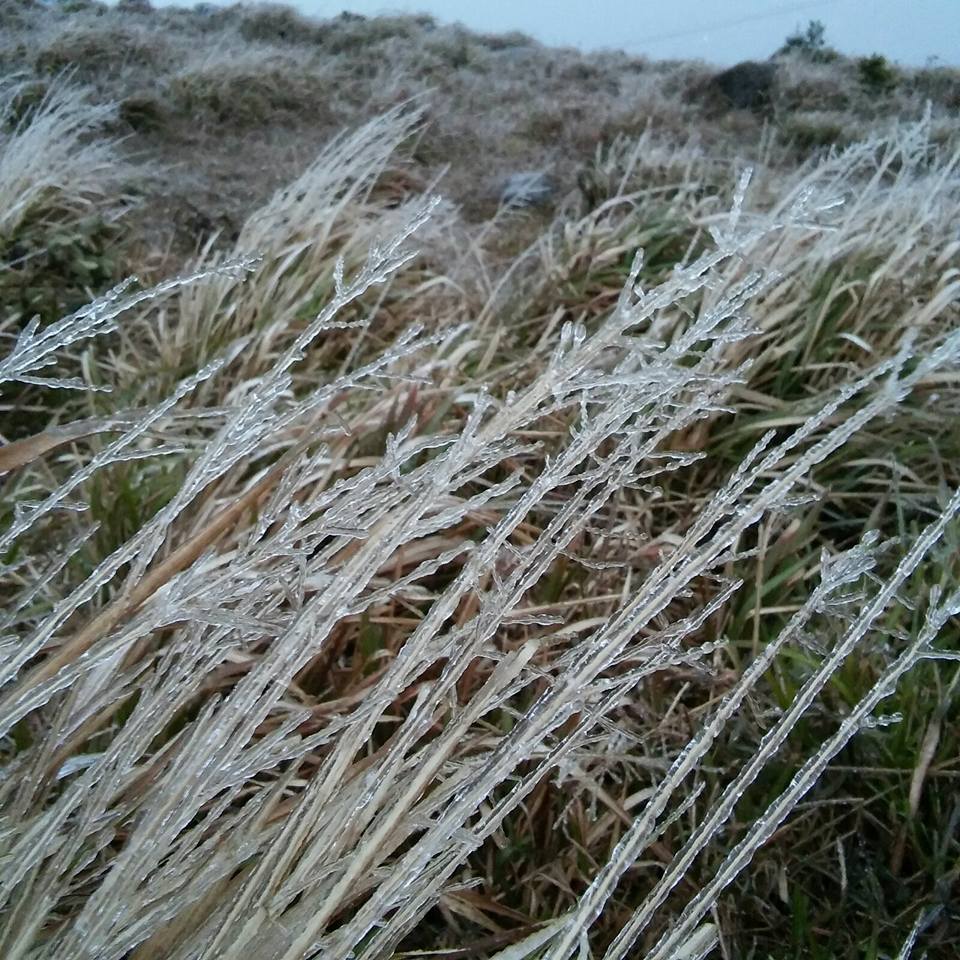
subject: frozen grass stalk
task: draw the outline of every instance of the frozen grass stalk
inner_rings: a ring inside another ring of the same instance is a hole
[[[0,730],[5,735],[0,795],[0,953],[6,958],[105,960],[390,958],[435,908],[477,917],[472,892],[485,851],[509,849],[510,830],[550,789],[574,803],[606,803],[620,829],[560,914],[489,950],[499,960],[590,958],[595,930],[646,851],[681,828],[684,838],[611,939],[606,958],[631,956],[646,933],[650,960],[714,956],[721,941],[720,897],[917,663],[947,656],[935,640],[960,609],[957,592],[911,588],[960,514],[959,492],[909,542],[891,543],[868,531],[822,551],[818,577],[799,581],[806,593],[699,717],[694,735],[662,740],[664,755],[629,805],[609,799],[616,741],[643,744],[624,719],[655,677],[704,676],[725,657],[729,639],[715,628],[746,588],[738,566],[757,557],[769,525],[783,524],[826,469],[865,433],[900,415],[929,384],[952,385],[960,333],[929,328],[956,297],[955,280],[939,278],[935,296],[843,378],[804,394],[802,413],[750,428],[734,462],[695,498],[676,493],[690,474],[716,467],[691,441],[736,412],[736,396],[761,397],[770,357],[755,346],[782,334],[774,322],[803,280],[796,268],[838,258],[869,224],[893,277],[909,252],[870,205],[834,202],[862,180],[899,223],[890,184],[911,198],[916,188],[902,167],[927,163],[923,124],[879,148],[876,142],[804,172],[765,213],[752,203],[750,171],[737,178],[725,217],[698,213],[703,244],[659,279],[640,284],[648,263],[631,247],[628,186],[643,158],[639,146],[605,158],[617,197],[532,250],[557,270],[608,242],[619,271],[605,308],[583,318],[553,311],[507,364],[496,358],[496,298],[513,286],[483,277],[479,305],[449,278],[429,275],[411,244],[443,246],[457,224],[449,207],[433,199],[398,203],[377,193],[398,149],[420,130],[422,113],[404,104],[329,145],[295,183],[251,214],[228,253],[205,250],[185,274],[141,292],[125,284],[53,325],[23,324],[0,371],[15,388],[86,394],[85,370],[114,373],[137,406],[57,424],[6,449],[11,508],[0,538],[8,597],[0,649]],[[722,834],[739,801],[778,756],[850,656],[886,634],[890,611],[922,610],[918,631],[895,646],[878,678],[728,851]],[[710,755],[789,651],[816,650],[809,638],[836,637],[815,659],[788,705],[714,791],[705,790]],[[174,480],[132,530],[110,541],[94,495],[134,468],[134,487]],[[46,103],[8,144],[0,178],[23,167],[23,145],[81,103],[69,97]],[[645,541],[637,517],[659,510],[664,487],[685,514]],[[721,854],[719,869],[692,895],[682,884],[705,853]],[[569,568],[583,573],[583,595],[551,584]],[[953,159],[931,173],[942,195],[953,189]],[[530,249],[506,273],[529,284]],[[923,206],[924,230],[941,230],[938,205]],[[90,178],[99,174],[98,157],[78,154]],[[627,557],[602,552],[620,535]]]

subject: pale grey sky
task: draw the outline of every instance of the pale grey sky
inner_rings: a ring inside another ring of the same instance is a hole
[[[657,58],[698,58],[721,63],[769,56],[795,28],[817,18],[825,23],[828,42],[843,52],[858,55],[879,52],[904,64],[921,65],[932,55],[947,63],[960,63],[960,0],[726,0],[287,0],[305,12],[324,17],[334,16],[344,10],[371,15],[382,12],[427,12],[444,21],[459,21],[472,28],[485,31],[521,30],[548,44],[578,46],[585,49],[617,48]]]

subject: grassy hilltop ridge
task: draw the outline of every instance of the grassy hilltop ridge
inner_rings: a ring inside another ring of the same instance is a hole
[[[939,136],[950,136],[960,100],[960,71],[947,67],[905,70],[834,56],[804,56],[803,45],[778,58],[775,82],[769,89],[747,76],[745,88],[729,88],[756,109],[735,109],[713,79],[718,71],[701,62],[658,62],[614,52],[591,54],[546,48],[520,33],[488,37],[421,17],[366,18],[348,14],[326,21],[311,21],[282,6],[150,8],[149,4],[68,2],[45,5],[27,0],[6,0],[2,11],[4,68],[25,81],[24,104],[40,98],[49,83],[65,71],[89,88],[91,99],[117,107],[109,132],[125,139],[124,152],[161,165],[173,174],[140,186],[158,212],[153,231],[179,229],[184,243],[215,230],[235,233],[244,216],[297,174],[331,136],[412,98],[422,98],[427,122],[408,158],[422,188],[443,173],[442,189],[471,220],[484,219],[496,210],[502,179],[519,169],[551,169],[563,195],[596,163],[596,152],[618,136],[636,137],[648,130],[720,155],[793,166],[816,150],[849,145],[888,118],[917,119],[931,100]]]
[[[812,27],[764,62],[735,68],[551,49],[519,34],[486,36],[421,17],[307,19],[282,6],[159,8],[138,2],[0,0],[0,482],[0,957],[142,960],[174,958],[589,957],[952,958],[958,938],[960,601],[960,70],[843,57]],[[511,197],[518,175],[532,174],[531,196]]]

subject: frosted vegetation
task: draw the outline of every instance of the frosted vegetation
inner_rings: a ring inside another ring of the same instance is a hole
[[[878,522],[820,547],[775,632],[761,634],[759,585],[765,551],[813,522],[831,493],[822,473],[850,450],[869,468],[877,430],[912,432],[957,413],[958,152],[930,140],[930,118],[902,125],[786,175],[762,167],[730,173],[719,196],[695,186],[718,173],[709,154],[647,134],[608,145],[596,159],[610,197],[583,216],[560,219],[506,264],[484,252],[484,234],[467,236],[453,206],[431,195],[397,198],[379,187],[424,119],[407,103],[330,143],[294,183],[249,217],[231,248],[205,249],[183,274],[152,285],[132,279],[58,321],[11,326],[1,369],[8,423],[25,397],[41,426],[4,446],[3,627],[0,645],[0,955],[7,959],[390,958],[435,908],[491,930],[478,889],[484,856],[509,848],[507,828],[551,790],[613,823],[585,859],[584,880],[519,938],[493,940],[484,954],[504,959],[719,957],[724,928],[717,908],[854,737],[888,735],[887,702],[922,661],[952,661],[960,595],[948,572],[960,498],[934,442],[899,474],[918,521],[889,538]],[[62,82],[0,144],[0,224],[86,206],[116,189],[116,145],[84,136],[97,119],[76,88]],[[784,780],[766,776],[846,666],[869,653],[883,664]],[[644,190],[660,190],[662,217],[692,226],[676,265],[652,275],[642,249]],[[664,735],[629,709],[650,685],[687,677],[657,722],[682,709],[686,721]],[[844,278],[808,314],[809,280],[857,257],[870,265],[859,286]],[[541,311],[550,291],[574,283],[585,262],[600,287],[582,295],[583,309]],[[745,594],[755,649],[730,655],[727,614]],[[717,763],[716,749],[755,710],[760,735],[748,751]],[[772,670],[791,662],[796,680],[780,707],[757,706]],[[639,897],[618,901],[618,890],[655,850],[669,849]],[[835,323],[837,303],[851,303],[829,359],[815,355],[810,328]],[[809,369],[803,390],[780,403],[784,359]],[[117,476],[148,502],[129,518]],[[745,403],[757,414],[733,437],[729,411]],[[715,867],[691,884],[691,870],[708,856]],[[682,823],[682,843],[666,849],[660,841]],[[698,495],[679,496],[689,476],[701,477]],[[613,935],[592,934],[616,910]],[[519,216],[504,208],[487,231]],[[578,844],[562,811],[555,826]],[[613,786],[642,783],[618,800]]]

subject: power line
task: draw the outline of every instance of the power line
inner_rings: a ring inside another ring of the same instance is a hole
[[[789,13],[794,13],[813,8],[829,5],[835,5],[843,0],[808,0],[808,2],[786,4],[761,12],[732,19],[699,24],[698,27],[654,35],[635,42],[626,44],[625,47],[634,47],[701,34],[705,31],[722,30],[732,27],[772,18]]]

